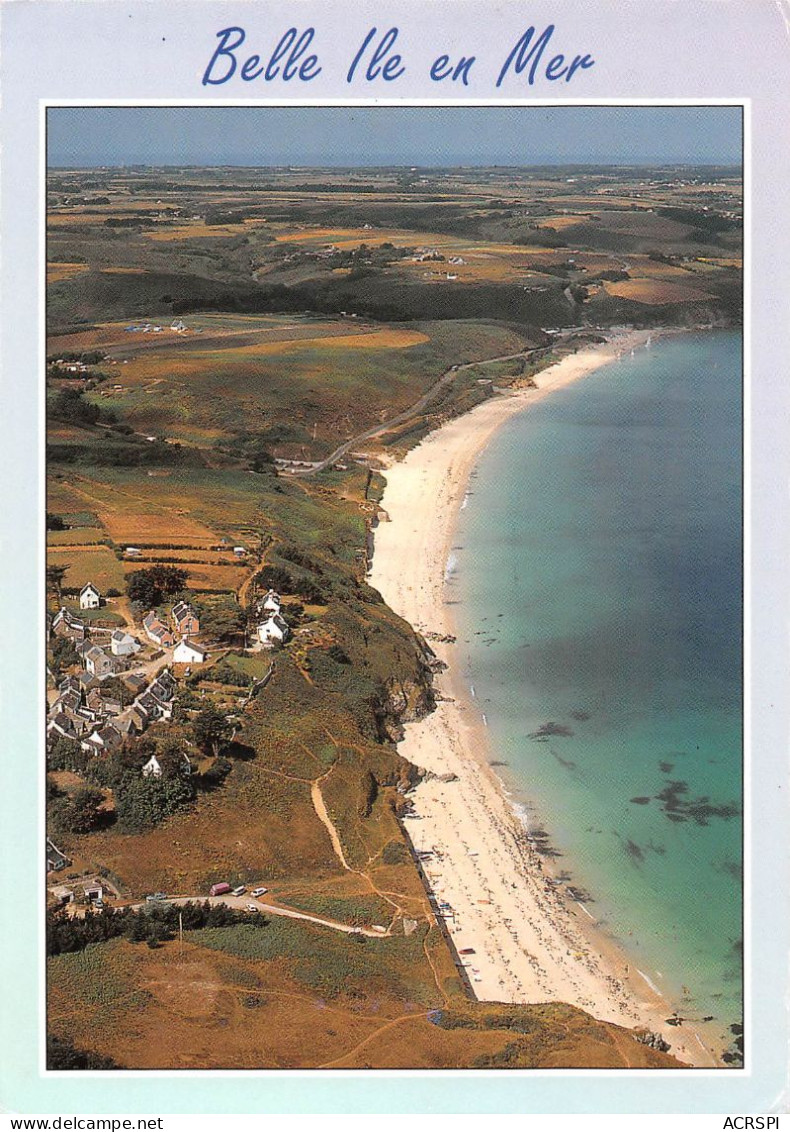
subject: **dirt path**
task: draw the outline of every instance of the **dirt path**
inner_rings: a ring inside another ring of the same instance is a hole
[[[361,934],[374,939],[386,937],[389,933],[342,923],[338,921],[316,916],[281,906],[266,903],[246,893],[242,896],[236,897],[229,895],[210,897],[201,895],[167,896],[166,904],[178,906],[190,903],[202,903],[219,904],[239,910],[247,910],[248,905],[255,905],[256,911],[286,918],[310,922],[348,934]],[[151,906],[147,904],[135,904],[130,906],[135,910],[143,909]]]
[[[333,771],[334,765],[323,775],[311,783],[311,799],[317,816],[327,830],[335,853],[343,868],[350,872],[357,872],[348,864],[336,829],[327,811],[321,790],[321,783]]]
[[[320,1065],[318,1069],[325,1069],[338,1067],[349,1058],[354,1056],[367,1045],[383,1033],[406,1022],[425,1017],[427,1011],[419,1011],[400,1016],[386,1023],[340,1057],[331,1062]]]

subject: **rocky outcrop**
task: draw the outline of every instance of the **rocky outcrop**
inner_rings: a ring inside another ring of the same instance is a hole
[[[660,1035],[652,1031],[644,1029],[633,1030],[633,1036],[641,1043],[653,1049],[663,1052],[668,1052],[672,1046]]]

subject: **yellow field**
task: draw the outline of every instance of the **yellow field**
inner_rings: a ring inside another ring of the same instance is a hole
[[[52,284],[73,278],[78,275],[88,271],[88,265],[83,263],[47,263],[47,285]]]
[[[633,277],[640,278],[645,277],[655,279],[663,279],[689,282],[691,278],[690,272],[680,265],[659,262],[630,256],[628,259]]]
[[[615,282],[606,282],[604,286],[608,294],[618,297],[650,305],[657,305],[672,303],[702,301],[712,298],[710,294],[691,287],[658,279],[644,278],[638,278]]]
[[[86,528],[76,528],[60,531],[47,531],[47,545],[54,547],[81,547],[100,544],[102,539],[106,536],[104,531],[98,528],[84,527]]]
[[[538,223],[541,228],[548,227],[552,228],[558,231],[583,223],[588,220],[588,215],[584,214],[572,215],[563,214],[559,215],[539,218]]]
[[[121,511],[104,510],[99,502],[96,507],[100,518],[113,540],[122,546],[135,544],[135,540],[150,543],[187,542],[196,544],[215,545],[218,537],[202,524],[192,519],[187,515],[176,515],[169,513]]]
[[[253,218],[245,220],[243,224],[221,225],[211,225],[196,222],[165,228],[161,230],[151,229],[146,230],[143,234],[156,241],[173,241],[197,238],[216,237],[231,237],[239,235],[246,229],[259,226],[266,223],[264,219]]]
[[[359,336],[363,329],[360,322],[323,321],[269,316],[233,316],[203,314],[188,316],[188,333],[171,331],[168,318],[162,322],[162,332],[158,334],[132,334],[126,331],[127,321],[95,325],[89,330],[57,336],[51,339],[51,349],[86,350],[103,347],[107,349],[121,348],[129,358],[150,353],[191,355],[202,348],[211,349],[213,344],[226,349],[232,345],[235,350],[247,346],[257,349],[269,343],[294,343],[340,336]],[[128,377],[127,369],[118,369],[112,377],[125,382]],[[229,337],[239,340],[229,344]],[[186,343],[190,343],[189,350],[183,350]]]
[[[249,571],[243,566],[232,564],[217,566],[201,563],[192,563],[174,556],[160,559],[159,562],[172,562],[186,570],[188,575],[187,584],[188,588],[195,591],[204,590],[225,590],[229,592],[236,591]],[[152,562],[129,559],[120,564],[124,575],[150,567]]]
[[[393,327],[363,333],[308,339],[301,339],[293,343],[281,342],[250,348],[246,352],[254,351],[264,354],[287,352],[290,348],[295,347],[300,349],[304,346],[309,347],[320,342],[323,348],[338,349],[401,349],[430,341],[428,335],[421,332]]]
[[[235,557],[231,551],[224,552],[215,550],[208,546],[196,546],[189,549],[169,549],[165,547],[146,547],[144,551],[145,558],[150,560],[183,563],[195,562],[204,563],[208,560],[211,564],[223,566],[238,567],[239,560]]]
[[[291,227],[270,225],[278,242],[324,245],[330,243],[342,250],[357,248],[361,242],[375,247],[386,241],[397,247],[435,247],[442,250],[448,248],[462,250],[470,242],[462,237],[433,232],[419,232],[411,229],[389,228],[318,228],[296,229]]]
[[[75,474],[69,486],[72,494],[70,505],[61,508],[66,511],[89,509],[96,513],[112,540],[120,546],[133,545],[136,540],[152,543],[182,542],[199,545],[216,543],[217,535],[201,523],[189,517],[185,509],[177,504],[182,495],[178,483],[169,486],[169,490],[161,486],[169,481],[149,476],[136,485],[133,491],[107,483],[97,483],[86,476]],[[50,510],[55,505],[50,498]]]
[[[59,227],[75,225],[102,225],[105,217],[112,215],[111,211],[100,215],[96,214],[86,214],[80,211],[62,211],[56,213],[48,212],[47,221],[47,227]]]
[[[709,257],[707,258],[701,258],[697,266],[701,264],[724,267],[735,267],[739,269],[743,266],[741,257],[717,257],[715,258]]]
[[[124,586],[124,574],[123,565],[115,556],[111,548],[101,547],[72,548],[67,550],[56,548],[48,548],[47,560],[50,565],[68,566],[63,585],[67,587],[79,588],[91,581],[101,592],[106,593],[107,589],[112,587],[122,590]]]

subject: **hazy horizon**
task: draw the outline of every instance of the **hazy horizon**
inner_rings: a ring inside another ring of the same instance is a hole
[[[742,106],[613,107],[609,106],[383,107],[209,107],[56,107],[47,111],[47,155],[49,168],[192,167],[285,168],[525,168],[533,166],[612,166],[619,167],[706,166],[739,167],[742,161]]]
[[[371,170],[419,170],[439,172],[450,172],[483,169],[517,170],[546,168],[573,169],[742,169],[742,162],[636,162],[630,163],[603,160],[594,162],[559,162],[537,159],[527,165],[516,165],[494,162],[475,164],[464,163],[435,165],[423,164],[307,164],[294,163],[282,164],[252,164],[239,162],[233,163],[148,163],[144,162],[106,163],[86,165],[48,164],[48,169],[69,171],[142,169],[158,170],[163,169],[183,170],[188,169],[253,169],[274,171]]]

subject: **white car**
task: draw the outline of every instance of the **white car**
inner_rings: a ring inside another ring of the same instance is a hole
[[[252,896],[257,898],[267,893],[268,889],[265,887],[258,887],[253,889],[251,893]]]
[[[258,912],[259,910],[256,904],[252,903],[247,903],[246,910],[250,912]]]

